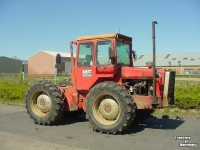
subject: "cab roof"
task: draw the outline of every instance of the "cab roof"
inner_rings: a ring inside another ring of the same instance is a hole
[[[93,35],[85,36],[81,36],[77,37],[77,40],[87,40],[94,39],[109,38],[117,38],[127,40],[132,42],[132,38],[118,33],[114,33],[112,34],[101,34]]]

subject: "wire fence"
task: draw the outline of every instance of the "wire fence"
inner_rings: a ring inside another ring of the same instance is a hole
[[[32,74],[24,73],[24,77],[25,76],[36,77],[41,77],[39,76],[44,77],[47,76],[45,77],[51,76],[55,76],[55,74]],[[18,76],[23,75],[22,73],[0,73],[0,77],[6,77],[11,76],[9,77],[14,76]],[[66,72],[64,73],[57,73],[57,76],[70,76],[70,73]]]
[[[27,73],[2,73],[4,74],[0,74],[0,82],[15,83],[21,83],[19,82],[28,83],[30,85],[36,82],[36,81],[45,79],[50,81],[56,84],[57,84],[62,80],[66,78],[70,77],[70,73],[58,73],[55,77],[55,74],[46,75],[42,74],[41,75],[35,74],[28,75]]]
[[[186,87],[185,88],[189,86],[200,86],[200,78],[195,78],[189,77],[185,78],[187,77],[183,78],[177,78],[176,76],[175,83],[175,87],[184,87],[182,88]]]
[[[38,75],[40,74],[33,74],[23,73],[25,74],[19,73],[0,73],[0,81],[6,80],[7,79],[16,78],[20,78],[24,80],[29,80],[29,77],[32,81],[33,78],[45,78],[53,80],[55,80],[55,75],[56,74],[43,75],[45,74]],[[175,83],[177,83],[174,85],[179,85],[180,83],[182,84],[186,83],[184,84],[194,84],[192,85],[199,84],[200,82],[200,75],[177,75],[175,79]],[[59,80],[59,78],[65,78],[70,77],[70,73],[57,73],[57,77],[58,77],[56,80]]]

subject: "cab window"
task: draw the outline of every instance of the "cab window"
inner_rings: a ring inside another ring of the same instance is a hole
[[[79,49],[78,62],[78,66],[92,66],[93,51],[94,45],[92,42],[87,42],[89,43],[83,43],[79,44]]]
[[[117,58],[117,61],[118,65],[130,65],[130,45],[131,44],[120,41],[116,41]]]
[[[108,51],[110,46],[111,48],[112,44],[110,40],[105,40],[107,41],[101,41],[97,42],[97,58],[96,63],[97,65],[101,65],[110,64],[111,62],[110,58],[109,60]]]

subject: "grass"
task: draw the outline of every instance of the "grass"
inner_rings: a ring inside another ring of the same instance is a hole
[[[200,75],[176,75],[176,78],[200,78]]]
[[[0,99],[0,103],[1,102],[5,103],[3,102],[8,103],[13,103],[20,104],[24,104],[24,102],[20,99],[12,100]]]
[[[3,102],[18,103],[18,104],[22,103],[22,104],[24,103],[25,95],[25,94],[29,87],[37,81],[39,80],[43,80],[44,79],[39,77],[31,78],[30,78],[26,76],[24,81],[22,81],[22,79],[21,75],[18,75],[14,76],[0,76],[0,101]],[[67,77],[65,76],[58,76],[56,82],[58,86],[58,83],[65,78]],[[55,83],[54,77],[46,77],[45,79],[50,81],[54,83]]]
[[[164,108],[160,109],[156,109],[153,114],[157,114],[161,115],[165,114],[166,115],[173,115],[178,116],[176,115],[181,116],[200,116],[200,110],[194,109],[190,109],[184,110],[186,109],[172,108]]]
[[[8,105],[16,106],[20,106],[25,107],[25,103],[17,102],[13,102],[15,103],[3,101],[0,100],[0,103]]]

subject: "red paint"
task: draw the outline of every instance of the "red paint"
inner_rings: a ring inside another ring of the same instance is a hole
[[[64,93],[64,95],[66,99],[66,109],[71,111],[76,110],[78,109],[78,105],[79,101],[78,99],[79,95],[77,91],[72,87],[68,87],[67,90],[68,91]]]
[[[150,96],[144,96],[136,95],[132,95],[133,98],[135,103],[137,104],[137,109],[152,109],[152,97]]]
[[[153,73],[152,69],[139,68],[127,67],[122,67],[122,77],[126,79],[152,79],[153,77]]]

